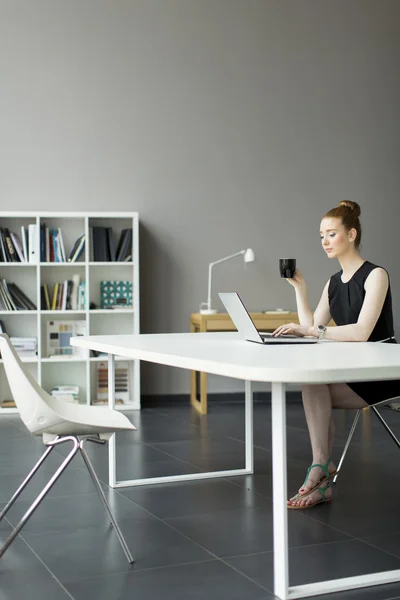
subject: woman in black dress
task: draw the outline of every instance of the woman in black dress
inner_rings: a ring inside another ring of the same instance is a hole
[[[326,284],[314,315],[308,304],[305,279],[297,269],[293,279],[287,280],[295,289],[300,326],[292,323],[279,327],[273,334],[277,336],[288,333],[304,336],[313,336],[329,340],[356,342],[366,341],[396,343],[394,336],[391,293],[389,278],[386,270],[365,260],[360,256],[359,247],[361,239],[360,208],[356,202],[342,201],[337,207],[329,211],[321,221],[320,234],[322,245],[329,258],[338,258],[341,268]],[[400,395],[400,380],[391,381],[306,385],[302,387],[303,402],[312,448],[313,460],[305,481],[297,494],[288,501],[288,508],[295,509],[309,508],[323,502],[330,502],[332,494],[331,481],[337,469],[331,458],[334,427],[332,416],[332,407],[357,409]],[[337,327],[326,327],[331,318],[335,321]]]

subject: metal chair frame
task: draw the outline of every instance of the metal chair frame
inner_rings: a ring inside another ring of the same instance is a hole
[[[400,449],[400,442],[383,417],[376,407],[385,405],[398,399],[398,397],[394,398],[391,398],[377,403],[364,408],[358,409],[350,430],[344,449],[337,468],[337,473],[333,479],[333,483],[335,483],[340,473],[344,459],[348,450],[349,446],[357,425],[362,410],[372,410],[383,426],[387,431],[395,443]]]
[[[104,445],[106,441],[99,438],[98,436],[82,437],[71,435],[69,436],[57,436],[54,440],[47,443],[47,449],[9,501],[0,514],[0,521],[1,521],[50,454],[55,446],[61,444],[68,442],[72,442],[72,449],[68,455],[33,502],[20,521],[8,537],[3,545],[0,549],[0,558],[1,558],[50,490],[79,451],[80,452],[94,484],[96,490],[101,499],[106,512],[121,544],[129,563],[132,564],[134,561],[126,542],[122,534],[118,524],[113,515],[109,504],[100,483],[85,449],[83,445],[87,442],[91,442]]]

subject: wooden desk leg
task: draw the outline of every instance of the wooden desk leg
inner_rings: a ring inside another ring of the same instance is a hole
[[[207,414],[207,374],[202,372],[192,371],[191,374],[191,405],[201,414]],[[195,325],[191,323],[190,326],[190,331],[193,333],[198,333],[199,329]]]

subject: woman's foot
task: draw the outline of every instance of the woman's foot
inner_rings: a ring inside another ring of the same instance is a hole
[[[332,488],[330,485],[327,489],[323,490],[326,486],[328,481],[332,480],[327,478],[327,473],[328,471],[328,476],[336,472],[336,468],[333,462],[330,461],[324,464],[325,470],[319,466],[312,466],[309,471],[306,480],[299,490],[298,494],[289,499],[287,504],[291,507],[295,506],[302,507],[313,505],[321,500],[321,493],[318,488],[324,491],[323,496],[324,500],[326,501],[330,500],[332,493]]]

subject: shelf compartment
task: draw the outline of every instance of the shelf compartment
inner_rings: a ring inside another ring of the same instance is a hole
[[[61,385],[79,385],[79,404],[86,404],[87,400],[86,361],[84,360],[79,361],[65,360],[59,361],[51,359],[47,360],[42,359],[42,387],[50,394],[53,387]],[[69,368],[65,370],[65,363],[68,363]]]
[[[83,215],[74,219],[68,219],[60,217],[55,213],[53,216],[45,217],[40,217],[40,225],[45,225],[51,232],[51,229],[61,230],[61,231],[66,260],[77,239],[85,233],[85,219]],[[84,264],[86,253],[85,247],[78,261],[73,263],[63,262],[49,262],[45,261],[40,264],[51,266],[58,265],[77,265]]]

